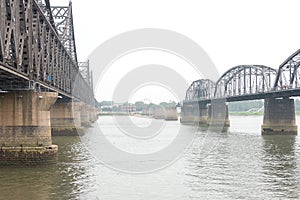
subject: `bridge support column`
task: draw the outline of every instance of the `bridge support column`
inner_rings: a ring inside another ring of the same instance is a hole
[[[82,105],[82,103],[78,102],[56,102],[52,108],[51,111],[51,125],[52,135],[55,136],[76,135],[80,132],[81,132],[81,123],[80,112]]]
[[[214,102],[210,105],[208,107],[208,125],[212,127],[222,127],[226,128],[230,126],[229,116],[228,111],[228,105],[226,104],[227,103],[222,101],[220,102]]]
[[[98,118],[97,112],[96,108],[92,106],[88,106],[89,117],[89,121],[92,123],[96,122]]]
[[[165,120],[168,121],[177,121],[178,119],[176,107],[168,107],[166,108],[165,109]]]
[[[197,123],[197,120],[195,116],[195,113],[198,113],[198,107],[197,102],[191,102],[187,103],[184,103],[181,109],[181,113],[180,122],[184,124],[192,124]]]
[[[45,92],[24,91],[20,92],[12,92],[0,94],[0,147],[1,145],[0,154],[0,165],[30,165],[47,162],[55,162],[58,149],[57,145],[52,145],[50,121],[50,109],[57,99],[58,94],[53,92]]]
[[[83,104],[80,111],[81,122],[81,126],[85,127],[89,127],[91,124],[90,118],[89,107],[87,104]]]
[[[208,124],[208,108],[207,104],[203,104],[199,103],[199,117],[198,122],[199,120],[199,126],[207,126]]]
[[[261,126],[262,131],[262,135],[297,135],[297,128],[295,120],[295,113],[294,100],[292,99],[286,98],[280,99],[268,98],[270,99],[265,99],[264,106],[264,118],[262,128]]]
[[[195,124],[201,126],[207,126],[208,124],[208,108],[207,103],[203,103],[195,101],[188,104],[183,105],[181,112],[181,117],[180,122],[182,123],[186,123]]]
[[[94,119],[96,119],[94,121],[96,122],[97,121],[99,116],[99,112],[98,108],[94,107],[93,110]]]

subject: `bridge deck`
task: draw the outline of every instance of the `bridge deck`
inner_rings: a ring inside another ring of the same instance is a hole
[[[300,88],[298,89],[287,89],[279,91],[274,91],[262,93],[252,94],[247,94],[236,96],[232,96],[221,98],[202,99],[196,100],[198,99],[192,100],[186,100],[183,102],[189,103],[196,102],[205,103],[203,104],[211,103],[211,101],[223,101],[230,102],[241,101],[254,100],[270,98],[276,98],[295,97],[300,96]]]

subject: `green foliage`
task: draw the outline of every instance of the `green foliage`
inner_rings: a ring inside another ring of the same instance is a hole
[[[295,99],[295,110],[299,112],[300,112],[300,100],[299,99]]]
[[[146,110],[153,109],[158,106],[167,107],[174,107],[177,105],[176,102],[172,101],[168,102],[161,102],[159,105],[152,103],[147,104],[142,101],[138,101],[133,104],[136,106],[136,110],[137,112],[141,112]],[[112,101],[103,101],[99,103],[99,106],[103,112],[121,112],[121,108],[120,105],[129,105],[128,101],[121,104],[114,104],[114,102]]]
[[[103,101],[99,103],[100,107],[103,106],[112,106],[113,105],[113,101]]]
[[[263,115],[263,111],[259,111],[261,112],[230,112],[229,115],[232,116],[247,116],[252,115],[250,116],[257,115]]]
[[[249,110],[254,108],[259,109],[263,106],[263,100],[251,100],[253,101],[248,101],[234,102],[230,102],[228,105],[229,112],[245,112]]]
[[[135,101],[136,110],[138,111],[142,111],[143,110],[145,105],[143,101],[137,101],[136,103]]]
[[[170,103],[165,102],[161,102],[159,105],[165,108],[168,107],[175,107],[176,106],[176,102],[172,101],[168,102]]]

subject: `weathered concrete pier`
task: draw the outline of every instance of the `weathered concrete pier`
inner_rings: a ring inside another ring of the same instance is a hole
[[[22,91],[18,92],[14,92],[2,93],[0,96],[0,143],[1,147],[0,152],[0,164],[10,165],[11,164],[33,164],[42,162],[55,160],[58,149],[57,145],[52,144],[51,134],[50,113],[50,109],[54,104],[57,98],[58,94],[54,92],[43,92]]]
[[[153,118],[156,119],[163,119],[167,121],[177,121],[178,119],[176,107],[164,107],[158,106],[154,108],[153,113]]]
[[[194,124],[201,127],[205,127],[209,126],[213,127],[229,127],[230,125],[229,117],[228,112],[228,105],[223,101],[219,101],[221,102],[215,102],[212,104],[203,103],[199,102],[190,102],[186,104],[185,103],[182,110],[181,119],[181,123],[192,124]]]
[[[51,114],[51,126],[52,134],[53,136],[60,135],[78,135],[78,131],[79,133],[83,127],[81,125],[81,114],[80,114],[83,103],[68,102],[56,102],[53,107],[52,107],[50,112]]]
[[[213,127],[221,127],[226,128],[230,126],[229,116],[228,111],[228,105],[223,101],[219,101],[221,102],[215,102],[208,106],[208,120],[207,122],[208,126]]]
[[[94,107],[86,104],[82,102],[61,102],[58,100],[53,106],[50,111],[51,115],[51,127],[53,136],[70,136],[79,135],[83,133],[84,127],[89,127],[93,123],[97,121],[98,117],[98,110]]]
[[[265,99],[264,106],[264,115],[263,124],[261,127],[263,136],[264,135],[297,135],[297,127],[295,117],[295,112],[294,101],[293,99],[285,98],[279,99],[271,98],[267,98],[269,99]]]
[[[91,110],[95,111],[95,100],[93,91],[92,76],[88,61],[78,63],[73,23],[72,2],[67,6],[50,6],[50,0],[38,1],[34,0],[20,1],[7,0],[0,3],[0,109],[0,164],[23,164],[27,165],[47,162],[55,160],[58,147],[52,144],[51,131],[60,135],[77,133],[82,127],[96,121],[97,117]]]
[[[165,115],[165,120],[168,121],[177,121],[178,119],[176,107],[166,107],[165,110],[166,114]]]
[[[154,108],[153,111],[153,118],[156,119],[165,119],[166,115],[165,109],[163,107],[159,106],[158,106]]]
[[[207,126],[209,123],[209,105],[205,104],[199,103],[199,109],[198,107],[199,113],[199,119],[197,120],[199,124],[199,126]]]
[[[0,165],[30,165],[55,161],[58,149],[57,145],[52,144],[51,135],[60,136],[81,134],[84,127],[81,126],[81,114],[82,110],[87,113],[83,116],[91,116],[88,120],[89,125],[97,120],[97,109],[80,102],[72,102],[68,103],[62,102],[56,102],[58,98],[58,93],[54,92],[17,91],[15,92],[0,93],[0,143],[1,147],[0,152]],[[82,109],[82,107],[90,108],[88,109]]]
[[[206,124],[207,122],[207,114],[206,117],[201,115],[199,109],[199,107],[198,102],[186,102],[182,108],[181,109],[181,115],[180,122],[184,124],[197,124],[199,123],[201,118],[203,117],[203,119],[206,118],[200,123]],[[202,114],[204,114],[203,112]]]

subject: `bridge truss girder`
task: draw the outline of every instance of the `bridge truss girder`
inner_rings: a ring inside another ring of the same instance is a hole
[[[51,11],[55,26],[56,29],[62,43],[71,56],[73,60],[77,63],[77,55],[76,51],[75,38],[73,22],[72,5],[71,1],[70,0],[69,6],[51,6]]]
[[[300,72],[299,68],[300,64],[300,49],[299,49],[289,57],[279,66],[278,73],[274,87],[274,90],[278,90],[295,89],[300,87]]]
[[[54,26],[57,15],[52,16],[52,12],[49,12],[50,5],[49,0],[0,0],[0,65],[9,70],[15,72],[11,76],[17,74],[16,77],[26,77],[23,82],[31,82],[34,90],[35,86],[66,94],[71,97],[86,102],[93,100],[93,92],[89,84],[84,80],[79,71],[79,67],[77,61],[74,35],[72,17],[72,11],[71,4],[69,5],[66,17],[67,19],[64,24],[66,30],[62,35],[58,30],[56,26]],[[1,84],[5,84],[6,79],[1,78],[2,72],[0,71]],[[15,81],[11,78],[10,82]],[[15,79],[21,81],[19,78]],[[72,93],[75,90],[76,92]]]
[[[87,84],[93,89],[93,80],[92,71],[90,70],[89,61],[89,60],[85,62],[78,62],[79,70],[81,74],[81,75]]]
[[[216,83],[215,93],[214,94],[214,98],[225,98],[235,96],[248,95],[269,92],[272,90],[276,80],[277,72],[275,69],[266,66],[260,65],[240,65],[230,69],[222,75]]]
[[[212,98],[214,93],[215,87],[215,83],[212,81],[208,79],[199,79],[201,80],[194,81],[188,89],[186,93],[186,98],[184,98],[188,101],[197,100],[203,100]]]

